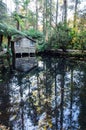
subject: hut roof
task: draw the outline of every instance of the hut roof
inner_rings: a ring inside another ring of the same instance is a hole
[[[18,41],[24,38],[26,38],[34,42],[37,42],[35,40],[30,37],[27,36],[23,37],[19,36],[21,37],[17,37],[12,40],[14,42]]]

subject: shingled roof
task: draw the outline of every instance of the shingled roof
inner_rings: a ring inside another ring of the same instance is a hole
[[[35,40],[30,37],[27,36],[23,37],[19,36],[21,37],[17,37],[12,40],[11,41],[15,42],[24,38],[26,38],[34,42],[37,42]]]

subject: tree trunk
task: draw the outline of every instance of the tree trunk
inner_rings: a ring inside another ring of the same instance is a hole
[[[38,30],[38,0],[36,0],[36,30]]]
[[[74,18],[74,22],[73,26],[75,29],[76,25],[77,13],[78,0],[75,1],[75,5]]]
[[[58,19],[58,0],[57,0],[56,7],[56,25],[57,27]]]
[[[45,23],[45,0],[43,2],[43,34],[45,35],[46,34]]]
[[[64,23],[66,26],[67,22],[67,0],[64,0],[64,17],[63,15],[64,19]]]
[[[52,20],[52,0],[50,0],[50,35],[49,35],[51,38],[51,32]]]
[[[11,40],[11,36],[6,37],[8,38],[8,51],[10,46]]]
[[[47,0],[45,0],[45,8],[46,6],[45,14],[46,18],[45,16],[46,24],[45,29],[46,31],[46,35],[47,33],[47,22],[48,24],[47,17]]]
[[[19,20],[17,20],[17,24],[16,25],[18,31],[20,27],[19,26]]]
[[[15,4],[15,8],[17,16],[18,17],[19,9],[19,0],[14,0]],[[19,31],[19,20],[17,17],[16,21],[17,19],[16,27]]]

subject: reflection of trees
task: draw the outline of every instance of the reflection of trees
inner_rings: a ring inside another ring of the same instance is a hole
[[[71,79],[70,88],[71,86],[70,91],[71,91],[70,94],[70,129],[72,126],[72,113],[73,101],[73,69],[71,69]]]
[[[16,127],[19,129],[24,130],[26,126],[25,127],[26,116],[28,112],[27,112],[28,110],[26,109],[28,104],[26,103],[28,102],[26,102],[29,91],[30,84],[28,74],[27,77],[26,77],[25,73],[22,73],[18,72],[20,73],[16,73],[13,78],[12,78],[10,83],[9,85],[11,88],[11,106],[12,106],[11,110],[11,114],[10,117],[11,115],[11,120],[12,128],[15,129],[16,129]],[[27,94],[26,92],[27,89]]]
[[[58,67],[60,76],[60,87],[61,91],[60,89],[61,96],[60,99],[61,97],[60,106],[60,116],[59,114],[60,118],[60,130],[64,129],[63,128],[63,123],[64,109],[64,92],[65,78],[65,71],[66,67],[65,69],[66,65],[65,59],[61,59],[58,63]]]
[[[63,108],[64,103],[63,105],[64,101],[64,89],[65,79],[64,81],[65,73],[65,62],[63,61],[61,65],[61,108],[60,106],[61,114],[60,120],[61,128],[60,126],[61,130],[63,129],[63,114],[64,106]]]
[[[52,93],[52,85],[54,77],[54,73],[53,75],[54,71],[52,67],[52,61],[50,57],[49,59],[45,60],[44,63],[44,85],[45,87],[46,85],[45,90],[46,88],[45,93],[47,97],[45,98],[47,98],[51,97]]]
[[[44,63],[45,63],[44,66],[43,79],[41,79],[45,81],[41,83],[44,83],[44,92],[42,91],[43,92],[42,95],[44,95],[44,99],[42,99],[42,104],[40,105],[43,105],[42,111],[44,110],[45,113],[46,111],[46,116],[45,116],[43,121],[42,119],[42,125],[46,126],[47,130],[49,128],[48,123],[48,118],[49,120],[49,121],[53,118],[51,117],[55,118],[56,122],[55,120],[55,124],[52,124],[52,121],[51,124],[52,128],[54,129],[58,129],[59,117],[60,116],[61,124],[60,126],[62,130],[63,120],[63,107],[64,91],[64,84],[65,68],[65,62],[64,64],[62,63],[66,61],[65,60],[61,60],[58,64],[53,60],[55,59],[50,59],[50,57],[48,61],[47,59]],[[60,92],[61,97],[59,98],[61,98],[61,102],[59,104],[57,101],[58,96],[57,93],[57,83],[56,79],[57,75],[58,74],[62,75],[59,77],[61,77],[60,81],[61,87],[60,85],[61,89],[60,87],[61,91]],[[52,106],[53,100],[55,100],[55,107]],[[53,94],[55,93],[55,98],[53,98]],[[47,120],[46,123],[45,125],[45,120]],[[60,110],[60,115],[59,113],[59,108]],[[43,123],[44,121],[44,125]],[[47,127],[46,125],[47,123]]]
[[[1,79],[0,88],[0,124],[2,124],[7,127],[11,126],[10,125],[9,123],[10,113],[9,108],[10,110],[10,95],[9,94],[10,90],[8,84],[10,77],[11,76],[8,68],[5,68],[4,64],[1,68],[0,66],[0,81]]]
[[[55,129],[62,129],[65,127],[62,125],[67,123],[66,129],[67,128],[74,128],[74,124],[77,129],[77,125],[75,125],[77,120],[76,121],[73,119],[75,108],[76,110],[75,105],[77,106],[77,102],[78,102],[77,98],[78,89],[75,88],[77,84],[77,76],[75,81],[73,81],[73,78],[75,74],[73,74],[73,69],[75,69],[77,73],[77,71],[75,67],[74,68],[75,64],[74,62],[72,66],[70,65],[72,64],[64,59],[60,59],[55,62],[55,59],[49,59],[49,62],[48,60],[44,62],[43,78],[42,79],[40,73],[37,78],[43,80],[41,83],[39,82],[39,86],[41,95],[40,99],[42,103],[40,105],[41,109],[39,113],[41,114],[43,111],[43,109],[50,118],[52,118],[52,116],[55,120],[56,121],[52,123],[52,128]],[[70,75],[70,80],[68,82],[68,88],[67,88],[66,83],[68,79],[67,80],[68,72]],[[70,114],[65,113],[66,108],[68,109],[69,113]],[[55,104],[55,106],[53,108],[52,103],[54,102]],[[55,98],[52,98],[52,95],[55,94]],[[58,81],[57,79],[58,76],[60,76],[60,78]],[[45,87],[40,88],[41,84]],[[42,95],[44,95],[44,99],[43,100]],[[59,82],[60,86],[58,86],[58,82]],[[41,94],[41,90],[42,88],[42,92]],[[58,98],[60,99],[58,102]],[[44,121],[46,120],[44,117]],[[44,107],[41,107],[42,105]],[[66,88],[66,91],[63,90],[65,90]],[[54,88],[55,86],[55,90]],[[55,100],[55,102],[53,101]],[[43,123],[43,120],[42,121]]]
[[[7,85],[3,84],[4,85],[0,86],[0,124],[2,124],[8,127],[9,127],[9,115],[10,117],[9,112],[8,110],[10,109],[8,109],[10,106],[9,93],[9,89]]]
[[[73,118],[73,109],[74,97],[74,93],[73,95],[74,91],[74,83],[73,79],[74,75],[73,74],[74,64],[72,62],[69,66],[70,74],[70,93],[69,91],[70,95],[70,98],[69,111],[70,112],[69,117],[69,123],[68,128],[70,128],[71,129],[73,125],[72,123],[73,121],[72,116]]]
[[[80,109],[80,113],[79,118],[80,128],[81,130],[85,130],[86,128],[86,66],[85,66],[84,67],[82,63],[83,76],[81,79],[83,84],[82,83],[80,94],[80,104],[81,102]],[[86,65],[85,62],[84,65],[85,65]]]
[[[56,71],[54,71],[56,76],[55,75],[55,102],[58,109],[57,111],[58,115],[57,113],[58,119],[56,116],[56,125],[57,127],[55,129],[59,126],[60,129],[63,129],[64,128],[63,125],[64,124],[66,125],[67,122],[67,126],[65,128],[76,128],[77,130],[78,126],[78,122],[77,119],[79,111],[78,108],[79,102],[78,98],[79,94],[79,89],[77,88],[81,86],[80,81],[79,84],[78,86],[78,79],[80,80],[81,74],[82,73],[77,71],[79,71],[77,63],[76,64],[71,62],[71,63],[64,59],[60,59],[58,62],[58,63],[55,68]],[[61,95],[60,99],[60,103],[59,104],[56,99],[60,98],[59,97],[59,93]],[[58,82],[57,80],[57,84],[56,81],[56,77],[58,77],[59,74],[60,76],[60,78]],[[67,81],[69,79],[67,79],[68,77],[68,72],[70,75],[70,79],[71,80]],[[76,119],[73,118],[74,114],[76,115],[77,113]],[[66,110],[67,108],[69,112],[68,113],[70,114],[67,114]],[[60,82],[60,87],[59,89],[58,83],[59,82]],[[68,89],[66,85],[68,84]],[[59,123],[59,119],[60,121],[60,126]],[[66,108],[66,109],[63,108],[67,107]],[[73,71],[74,68],[74,73]],[[74,77],[74,81],[73,79]],[[69,82],[67,83],[65,82]],[[55,110],[54,108],[53,110]],[[60,107],[59,105],[60,104]]]
[[[35,127],[38,126],[37,129],[50,129],[54,130],[71,129],[78,129],[79,124],[77,118],[79,114],[79,113],[76,112],[79,111],[79,104],[80,106],[79,99],[79,93],[80,93],[81,107],[81,109],[86,107],[85,106],[85,84],[86,84],[85,80],[86,78],[84,73],[84,79],[83,76],[82,69],[80,64],[79,63],[67,60],[64,58],[57,59],[48,57],[50,58],[46,58],[42,59],[43,65],[41,69],[38,65],[38,68],[31,71],[31,72],[27,73],[15,72],[13,76],[10,80],[9,86],[10,90],[11,91],[6,93],[9,95],[10,92],[10,99],[9,98],[7,99],[11,106],[10,111],[10,122],[12,126],[13,130],[17,128],[22,130],[27,128],[26,127],[27,124],[26,123],[28,119],[31,125]],[[85,117],[85,111],[81,111],[79,120],[81,127],[82,125],[82,118]],[[83,85],[84,84],[80,92],[80,90],[83,81]],[[76,118],[75,120],[73,116],[76,114]],[[30,126],[27,126],[28,130]],[[6,107],[9,108],[9,105]],[[6,91],[8,91],[7,88]]]
[[[55,63],[55,108],[54,112],[56,116],[55,121],[55,126],[56,130],[58,130],[58,116],[59,114],[57,102],[57,82],[56,78],[57,74],[56,71],[57,65]]]
[[[67,96],[67,105],[69,101],[68,110],[69,108],[68,114],[69,112],[68,117],[70,119],[66,119],[68,120],[68,126],[69,130],[71,128],[75,129],[79,129],[79,125],[80,125],[78,121],[79,112],[80,102],[79,98],[79,94],[81,90],[80,90],[82,86],[83,81],[81,80],[83,76],[83,71],[81,62],[77,62],[75,63],[73,62],[69,63],[69,67],[68,65],[70,72],[70,83],[69,81],[70,85],[69,84],[67,85],[71,87],[70,88],[68,91],[69,91],[67,95],[68,97],[69,95],[69,99]],[[67,109],[67,106],[66,107]]]

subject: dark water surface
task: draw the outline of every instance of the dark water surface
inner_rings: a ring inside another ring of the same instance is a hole
[[[0,65],[0,124],[1,124],[10,128],[10,130],[86,130],[86,62],[84,61],[76,61],[68,59],[62,58],[45,57],[43,58],[39,57],[37,58],[38,62],[38,66],[29,72],[24,72],[18,71],[16,70],[12,72],[9,67],[8,68],[9,64],[5,59],[3,65]]]

